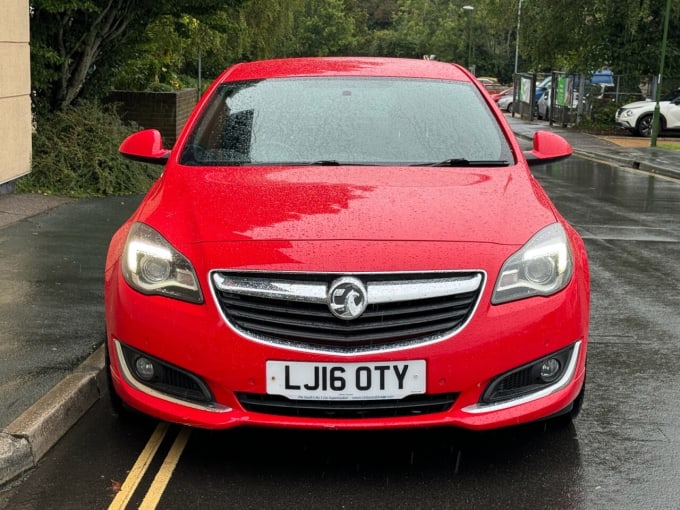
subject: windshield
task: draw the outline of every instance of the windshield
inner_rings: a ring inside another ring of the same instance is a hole
[[[667,94],[660,99],[662,101],[673,101],[680,98],[680,89],[677,89]]]
[[[188,165],[283,164],[357,164],[376,165],[431,164],[443,161],[490,162],[513,163],[512,152],[495,118],[476,88],[468,83],[433,80],[382,78],[322,78],[275,79],[226,83],[217,89],[193,130],[181,154],[181,163]]]
[[[537,88],[546,88],[550,86],[552,81],[552,77],[550,76],[545,78],[537,85]]]

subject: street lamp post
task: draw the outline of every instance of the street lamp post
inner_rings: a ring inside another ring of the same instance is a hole
[[[519,48],[520,26],[521,14],[522,0],[519,0],[518,12],[517,19],[516,42],[515,54],[514,69],[514,73],[517,74],[518,68],[518,58]]]
[[[467,14],[468,33],[467,37],[468,41],[468,46],[467,67],[469,71],[471,69],[472,51],[471,25],[471,17],[474,7],[470,5],[464,5],[462,8]]]
[[[655,96],[656,96],[656,101],[653,115],[651,139],[651,147],[656,147],[658,134],[660,126],[660,92],[663,74],[668,30],[671,0],[667,0],[666,5],[660,59],[660,69],[658,77]]]

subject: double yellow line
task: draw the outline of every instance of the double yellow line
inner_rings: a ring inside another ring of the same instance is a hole
[[[108,510],[124,510],[138,487],[167,434],[170,427],[167,423],[161,422],[156,428],[110,506]],[[183,426],[179,432],[144,498],[138,510],[152,510],[156,508],[177,464],[190,436],[191,429]]]

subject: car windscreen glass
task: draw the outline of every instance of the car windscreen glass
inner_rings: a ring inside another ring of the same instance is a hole
[[[267,80],[225,83],[216,90],[190,135],[181,153],[180,162],[187,165],[290,164],[352,164],[383,165],[433,163],[454,159],[514,163],[511,149],[493,114],[477,89],[470,83],[435,80],[384,78],[321,78],[268,79]]]
[[[676,99],[680,99],[680,89],[678,89],[671,92],[660,98],[661,101],[675,101]]]

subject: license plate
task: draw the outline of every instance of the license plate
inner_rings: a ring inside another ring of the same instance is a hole
[[[291,399],[314,400],[359,400],[398,399],[409,395],[426,393],[426,360],[409,360],[378,363],[322,363],[271,361],[266,362],[267,386],[267,394],[286,396]]]

